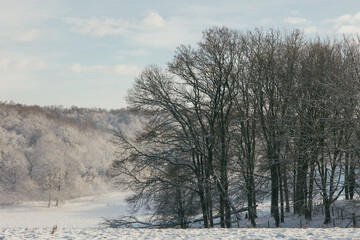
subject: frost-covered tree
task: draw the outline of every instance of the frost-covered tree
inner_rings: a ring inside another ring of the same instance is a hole
[[[112,113],[106,110],[77,109],[76,114],[71,110],[57,107],[49,108],[43,108],[36,106],[25,106],[17,104],[0,103],[0,179],[1,203],[9,203],[28,199],[45,200],[53,199],[56,205],[61,201],[70,198],[95,193],[99,191],[104,191],[111,186],[111,182],[106,175],[106,171],[111,163],[114,150],[112,136],[107,128],[127,127],[127,132],[131,132],[129,125],[138,124],[139,118],[135,115],[136,123],[132,123],[131,119],[127,116],[126,111],[116,111]],[[81,115],[87,116],[84,120],[80,119]],[[126,124],[122,120],[126,118]],[[102,125],[97,123],[104,121]]]

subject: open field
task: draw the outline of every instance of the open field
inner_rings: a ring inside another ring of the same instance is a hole
[[[51,229],[43,228],[23,229],[25,228],[7,228],[1,230],[0,235],[3,239],[84,239],[157,239],[169,239],[173,240],[178,239],[208,239],[268,239],[319,239],[360,239],[360,229],[342,229],[338,228],[326,229],[302,229],[282,228],[276,229],[272,228],[246,229],[231,229],[227,230],[223,229],[188,229],[184,230],[176,229],[120,229],[72,228],[66,228],[60,229],[53,235],[50,234]]]
[[[28,202],[17,205],[7,206],[0,207],[0,239],[9,239],[13,240],[20,239],[169,239],[173,240],[178,239],[283,239],[360,239],[360,229],[352,228],[253,228],[242,228],[246,226],[245,220],[241,220],[241,228],[225,229],[161,229],[109,229],[100,224],[103,218],[115,218],[121,215],[131,214],[124,200],[128,193],[117,192],[113,192],[103,195],[80,198],[65,202],[59,207],[47,208],[47,202]],[[288,225],[292,223],[297,227],[297,219],[293,219],[289,216],[286,220]],[[257,219],[260,226],[269,220],[264,216]],[[57,225],[57,229],[54,234],[51,234],[54,225]],[[260,212],[266,216],[267,205],[264,210]]]

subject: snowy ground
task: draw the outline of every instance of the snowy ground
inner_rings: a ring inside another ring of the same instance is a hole
[[[76,199],[62,203],[59,207],[47,208],[47,202],[28,202],[17,205],[5,206],[0,208],[0,228],[47,228],[56,225],[61,228],[94,228],[98,227],[103,218],[114,218],[128,214],[128,209],[125,202],[126,193],[118,192],[115,192],[96,196],[86,197]]]
[[[155,229],[151,230],[141,229],[109,229],[100,224],[103,218],[115,218],[119,216],[129,215],[129,211],[124,200],[127,195],[126,193],[116,192],[97,196],[80,198],[65,202],[58,208],[47,208],[47,202],[29,202],[17,205],[0,207],[0,239],[81,239],[192,239],[297,239],[360,239],[360,229],[348,228],[309,228],[312,224],[304,225],[305,228],[264,228],[273,219],[266,217],[266,211],[259,211],[259,214],[265,215],[258,219],[258,226],[263,228],[205,229]],[[283,226],[291,225],[296,227],[299,220],[294,216],[286,219],[287,224]],[[245,227],[249,224],[247,220],[242,220],[239,227]],[[57,229],[54,234],[50,234],[54,225],[57,225]],[[265,205],[263,209],[268,209]]]
[[[312,220],[307,220],[302,216],[295,215],[292,213],[285,213],[285,222],[280,224],[282,228],[331,228],[336,227],[345,228],[349,228],[353,227],[353,213],[356,216],[357,226],[359,226],[360,218],[360,200],[347,201],[343,200],[339,200],[332,204],[331,213],[332,222],[326,225],[323,224],[324,220],[324,209],[322,205],[313,205],[313,211]],[[256,218],[257,227],[264,228],[275,227],[274,220],[270,213],[270,202],[266,202],[268,203],[259,204],[258,209],[257,207],[258,218]],[[244,218],[244,212],[242,215],[243,219],[238,223],[239,227],[251,227],[251,222]],[[234,227],[238,224],[234,223]]]
[[[336,239],[340,240],[353,239],[360,239],[360,230],[356,229],[332,228],[334,229],[297,229],[285,228],[275,229],[271,228],[245,229],[198,229],[188,229],[184,230],[176,229],[155,229],[151,230],[135,229],[71,229],[64,228],[59,230],[52,235],[49,229],[45,228],[28,229],[18,228],[13,229],[3,229],[0,233],[0,239],[9,239],[13,240],[20,239],[147,239],[151,240],[156,239],[169,239],[173,240],[180,239],[185,239],[198,240],[204,239],[208,240],[215,239],[291,239]]]

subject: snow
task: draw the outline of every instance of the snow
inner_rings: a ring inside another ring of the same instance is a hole
[[[125,201],[125,199],[128,193],[120,192],[113,192],[96,196],[92,196],[79,198],[63,203],[58,207],[47,208],[47,202],[28,202],[17,205],[11,205],[0,208],[0,228],[47,228],[56,225],[62,228],[97,228],[103,219],[104,218],[116,218],[130,213]]]
[[[126,192],[114,192],[105,194],[80,198],[64,202],[58,207],[47,208],[47,202],[28,202],[16,205],[4,206],[0,208],[0,239],[9,239],[13,240],[20,239],[150,239],[204,239],[208,240],[215,239],[330,239],[360,239],[360,229],[354,228],[246,228],[221,229],[219,228],[211,229],[115,229],[107,228],[101,224],[103,218],[117,218],[117,217],[131,214],[124,200],[130,194]],[[289,217],[286,222],[294,222],[298,221],[295,216],[293,220]],[[57,229],[54,234],[51,234],[54,225],[57,225]],[[245,220],[242,220],[240,226],[245,227]],[[267,224],[267,218],[261,218],[263,222]]]
[[[150,239],[169,239],[173,240],[180,239],[204,239],[208,240],[217,239],[291,239],[342,239],[360,239],[360,229],[345,229],[341,228],[325,229],[297,229],[285,228],[273,229],[275,228],[241,229],[187,229],[183,230],[179,229],[155,229],[151,230],[147,229],[96,229],[92,228],[78,229],[70,229],[64,228],[56,231],[52,236],[51,229],[43,228],[28,229],[18,228],[4,229],[0,231],[0,239],[10,239],[14,240],[19,239]]]

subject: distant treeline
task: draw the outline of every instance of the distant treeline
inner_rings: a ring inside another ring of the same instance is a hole
[[[138,124],[138,117],[130,114],[127,110],[108,111],[99,109],[82,109],[74,107],[70,109],[54,106],[50,107],[28,106],[11,103],[0,103],[0,204],[7,204],[27,200],[48,200],[50,205],[52,200],[57,205],[62,200],[75,197],[92,194],[103,191],[112,185],[107,175],[107,171],[113,160],[114,148],[112,130],[119,128],[123,128],[129,132]]]

